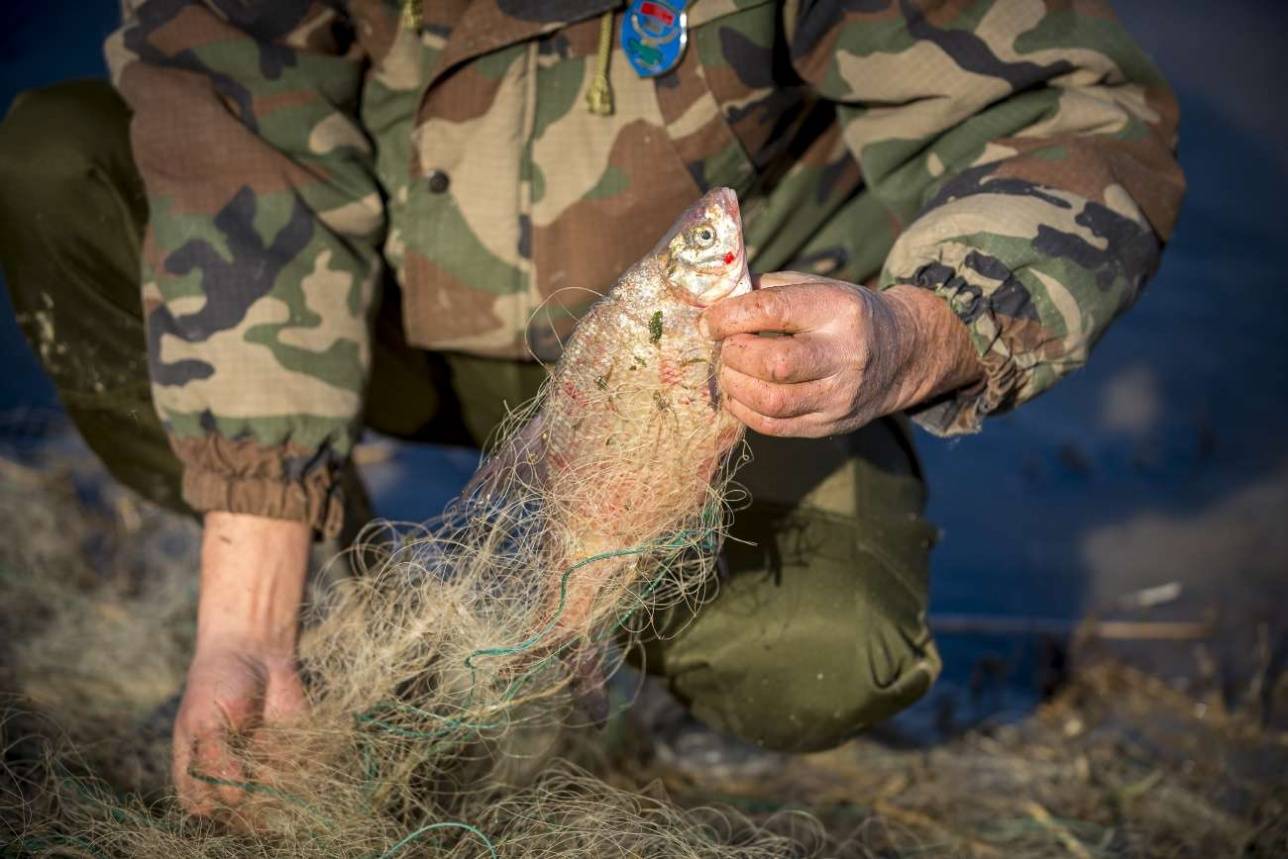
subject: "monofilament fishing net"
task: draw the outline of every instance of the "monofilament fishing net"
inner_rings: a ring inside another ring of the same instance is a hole
[[[741,430],[719,406],[712,344],[697,335],[695,306],[669,297],[666,266],[654,255],[636,267],[582,324],[543,392],[529,408],[514,416],[487,464],[440,518],[422,527],[374,527],[345,557],[354,569],[319,600],[298,657],[310,700],[307,717],[233,739],[237,765],[224,772],[190,772],[238,799],[203,822],[185,817],[173,803],[125,802],[87,776],[72,750],[51,748],[43,765],[23,774],[29,824],[20,841],[27,850],[55,849],[97,856],[667,856],[786,855],[789,843],[727,815],[682,813],[664,802],[616,790],[552,758],[578,701],[593,697],[619,654],[659,608],[694,599],[712,570],[728,514],[730,457]],[[732,193],[722,192],[693,209],[700,252],[720,237],[742,246]],[[734,211],[718,231],[702,219]]]

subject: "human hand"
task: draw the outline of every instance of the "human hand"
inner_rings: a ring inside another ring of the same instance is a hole
[[[197,652],[189,668],[184,694],[174,727],[173,776],[182,805],[190,814],[207,816],[219,808],[234,807],[244,800],[244,790],[237,786],[255,778],[242,767],[240,749],[253,741],[257,729],[285,724],[306,711],[306,700],[293,657],[261,652],[255,644],[245,643],[239,646],[228,644]]]
[[[238,750],[253,742],[256,730],[289,722],[306,711],[306,697],[296,669],[295,654],[300,609],[307,572],[311,532],[305,524],[229,513],[208,513],[205,518],[202,551],[202,576],[195,649],[173,733],[172,774],[180,801],[189,814],[209,815],[219,808],[234,807],[244,799],[244,791],[235,785],[255,778],[242,770]]]
[[[897,412],[980,378],[983,371],[966,329],[941,298],[913,286],[897,286],[880,293],[844,282],[790,271],[762,275],[754,292],[712,304],[703,314],[700,325],[711,338],[722,342],[720,381],[728,410],[751,429],[768,435],[819,437],[849,432],[881,416]]]

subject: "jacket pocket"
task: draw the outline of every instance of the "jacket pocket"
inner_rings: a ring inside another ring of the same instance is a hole
[[[614,19],[608,72],[614,107],[609,116],[590,112],[585,96],[601,66],[597,58],[601,35],[601,19],[580,22],[541,38],[533,83],[534,112],[524,157],[530,217],[525,227],[525,249],[530,249],[533,277],[528,306],[534,311],[527,341],[532,353],[543,360],[556,357],[576,318],[597,295],[606,291],[620,275],[644,255],[698,195],[688,173],[676,159],[657,102],[654,80],[638,77],[622,55],[618,39],[619,16]]]

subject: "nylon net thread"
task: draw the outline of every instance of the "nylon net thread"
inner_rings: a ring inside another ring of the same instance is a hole
[[[18,844],[34,852],[94,856],[323,856],[327,857],[460,856],[783,856],[800,849],[730,813],[681,811],[664,801],[613,788],[556,757],[577,698],[592,692],[661,609],[696,605],[708,584],[732,505],[744,496],[729,480],[742,451],[706,475],[696,470],[682,423],[662,409],[642,412],[645,423],[551,475],[541,436],[530,431],[544,399],[511,417],[489,462],[438,520],[419,526],[375,524],[345,556],[357,574],[342,578],[317,597],[299,659],[311,703],[306,718],[237,739],[234,772],[191,774],[241,796],[206,822],[185,817],[170,800],[152,804],[118,795],[87,773],[74,748],[49,746],[46,766],[27,774],[19,797],[27,822]],[[649,391],[619,386],[590,395],[586,408],[620,408],[621,397]]]

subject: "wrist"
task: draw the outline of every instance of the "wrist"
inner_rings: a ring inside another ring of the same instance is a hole
[[[899,401],[891,411],[900,411],[914,407],[932,398],[972,383],[983,377],[984,372],[966,326],[939,297],[923,289],[910,285],[897,285],[879,293],[892,311],[901,334],[898,339],[904,351],[900,384],[896,385]]]
[[[196,650],[221,648],[247,649],[288,658],[294,654],[309,558],[312,530],[304,523],[214,511],[206,515],[202,541],[200,598],[198,608]]]

